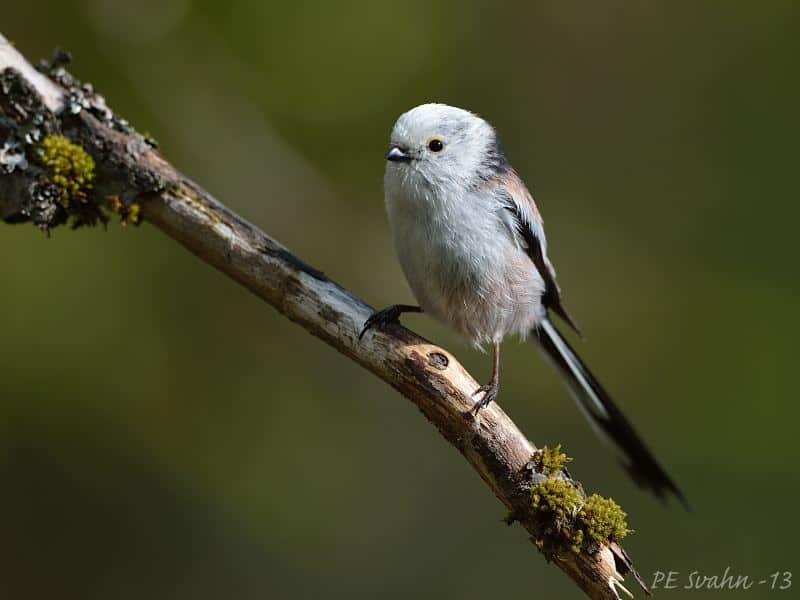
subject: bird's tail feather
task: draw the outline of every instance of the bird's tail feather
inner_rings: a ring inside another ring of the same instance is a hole
[[[686,498],[659,464],[634,430],[631,424],[614,403],[604,389],[549,319],[545,317],[541,321],[534,336],[546,357],[555,364],[581,409],[594,429],[613,442],[627,459],[623,464],[632,477],[640,486],[653,491],[657,497],[663,500],[668,492],[672,492],[685,506],[689,508]]]

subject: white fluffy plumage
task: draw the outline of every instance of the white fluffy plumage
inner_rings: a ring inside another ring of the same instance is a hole
[[[392,131],[384,182],[386,206],[397,255],[409,283],[422,309],[480,346],[492,344],[494,357],[492,379],[473,394],[483,394],[472,410],[476,414],[499,396],[500,343],[506,335],[536,332],[535,339],[543,353],[559,371],[581,409],[596,430],[613,442],[627,459],[626,467],[637,482],[662,498],[670,491],[688,506],[684,496],[651,453],[612,399],[549,318],[550,311],[580,333],[564,306],[549,258],[542,220],[529,191],[504,156],[493,128],[483,119],[467,111],[441,104],[423,104],[401,115]],[[372,327],[394,321],[404,312],[419,312],[417,307],[396,304],[373,314],[364,325],[361,336]]]
[[[540,219],[529,195],[502,155],[494,129],[483,119],[468,111],[441,104],[425,104],[406,112],[397,120],[391,135],[391,145],[409,156],[409,161],[387,161],[384,183],[386,207],[398,258],[415,297],[424,311],[468,337],[476,345],[499,342],[508,334],[527,335],[543,312],[541,300],[546,285],[526,253],[526,244],[519,232],[508,209],[508,202],[516,202],[541,233]],[[442,141],[443,149],[436,153],[428,147],[432,138]]]

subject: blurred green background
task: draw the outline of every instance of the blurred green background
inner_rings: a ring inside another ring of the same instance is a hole
[[[538,199],[567,304],[589,337],[580,349],[689,497],[695,512],[663,507],[632,485],[582,419],[554,373],[528,344],[506,343],[502,405],[536,444],[561,442],[576,459],[571,471],[589,487],[619,500],[636,532],[625,544],[648,582],[656,570],[720,574],[725,569],[757,579],[797,567],[798,395],[793,380],[800,297],[797,256],[800,72],[800,9],[793,2],[423,2],[264,2],[192,0],[36,0],[2,3],[0,30],[34,61],[61,45],[74,53],[73,73],[95,85],[118,113],[159,140],[163,154],[235,210],[375,306],[412,300],[392,251],[382,203],[383,155],[391,125],[400,113],[421,102],[442,101],[475,110],[497,125],[509,156]],[[0,226],[0,595],[5,598],[527,598],[580,597],[573,584],[540,557],[520,528],[502,525],[503,508],[465,463],[407,401],[149,226],[123,229],[115,223],[106,230],[57,230],[49,241],[31,226]],[[488,377],[490,361],[426,318],[410,316],[407,325],[454,350],[480,380]],[[797,597],[756,585],[736,597]],[[712,592],[662,592],[703,598]]]

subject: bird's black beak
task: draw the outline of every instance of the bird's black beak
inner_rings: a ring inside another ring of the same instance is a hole
[[[405,150],[398,146],[394,145],[391,146],[386,155],[386,160],[394,162],[408,162],[412,160],[412,156]]]

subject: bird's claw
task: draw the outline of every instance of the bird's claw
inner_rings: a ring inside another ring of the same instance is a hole
[[[495,382],[489,382],[491,383],[480,386],[476,391],[472,393],[473,397],[483,392],[483,397],[478,401],[475,404],[472,410],[473,414],[477,415],[481,409],[487,407],[490,403],[496,399],[499,393],[499,383]]]
[[[388,324],[398,322],[401,311],[398,306],[390,306],[388,307],[374,312],[365,322],[359,336],[359,340],[361,340],[367,331],[375,327],[382,328]]]

